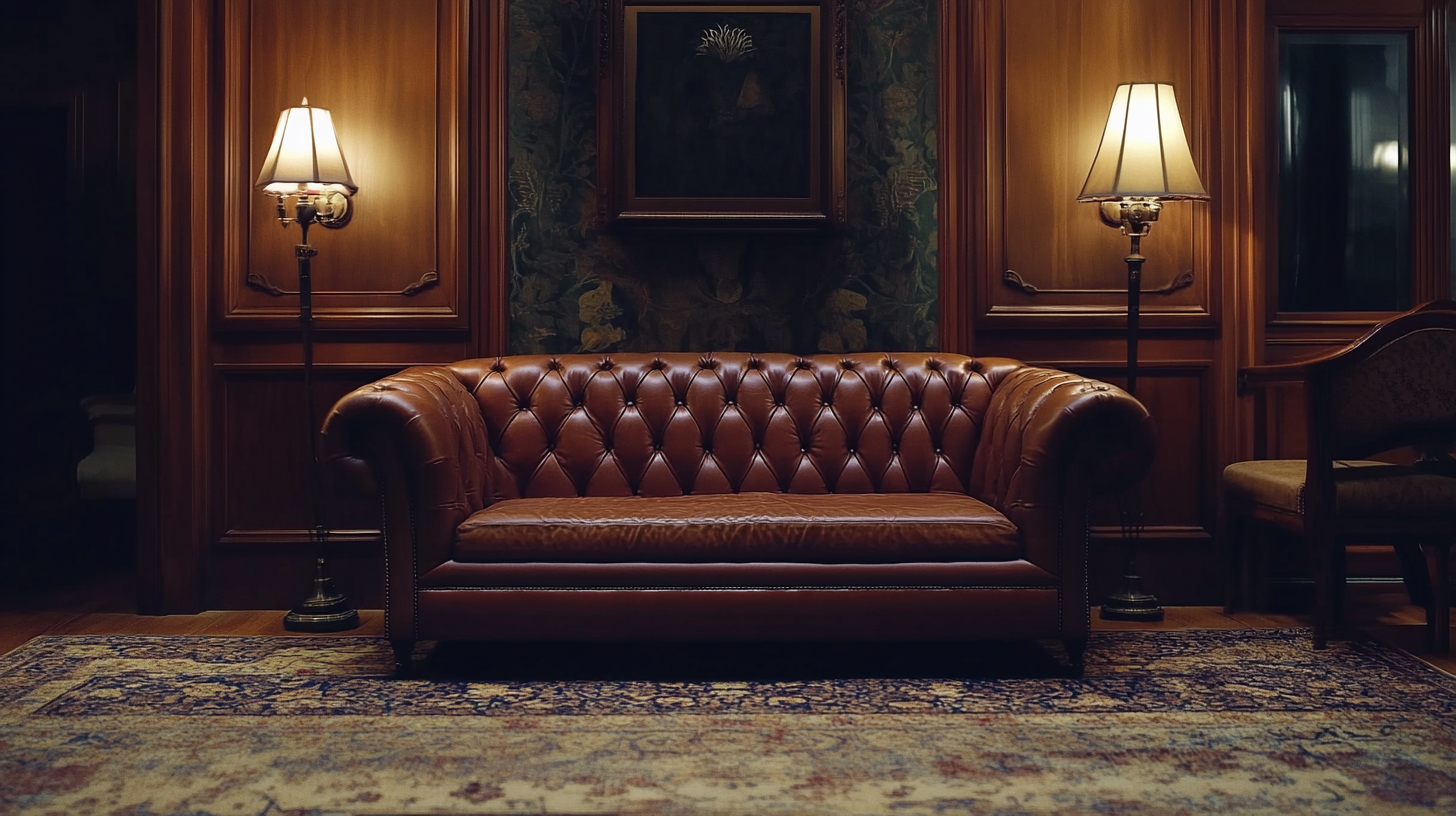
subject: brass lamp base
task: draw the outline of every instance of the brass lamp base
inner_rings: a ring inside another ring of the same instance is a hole
[[[333,632],[350,630],[358,627],[360,623],[358,612],[349,605],[347,598],[336,590],[331,579],[324,575],[324,558],[318,558],[315,572],[313,593],[284,617],[284,628],[290,631],[313,632]]]
[[[1135,576],[1131,582],[1126,580],[1129,576],[1125,576],[1123,591],[1110,596],[1101,608],[1101,618],[1105,620],[1146,621],[1160,621],[1164,619],[1164,611],[1155,596],[1142,592],[1139,581]]]

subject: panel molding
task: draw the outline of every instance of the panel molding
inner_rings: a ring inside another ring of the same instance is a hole
[[[475,50],[469,75],[475,89],[471,102],[472,212],[470,223],[471,278],[478,282],[476,289],[478,322],[474,347],[476,357],[504,355],[509,347],[510,196],[508,189],[508,152],[509,2],[474,3]]]
[[[974,348],[970,305],[973,273],[979,266],[974,263],[976,194],[982,175],[972,159],[978,152],[959,147],[970,143],[976,131],[975,123],[982,114],[977,80],[981,75],[977,63],[982,54],[984,4],[955,0],[939,0],[938,144],[942,147],[938,157],[939,190],[938,211],[938,305],[939,349],[944,352],[970,354]]]
[[[340,124],[341,141],[360,189],[353,223],[337,232],[314,229],[311,235],[320,252],[315,264],[314,317],[317,330],[468,330],[471,285],[468,273],[470,236],[468,188],[470,106],[468,102],[470,3],[436,0],[431,31],[434,54],[429,102],[433,109],[433,155],[389,155],[396,146],[386,135],[393,122],[359,121],[361,105],[367,110],[425,103],[405,95],[410,55],[401,43],[375,50],[357,47],[341,49],[339,59],[370,59],[399,80],[367,87],[345,72],[325,72],[291,64],[275,66],[281,77],[300,70],[316,102],[345,115],[354,113],[354,143],[373,145],[375,155],[350,149],[350,129]],[[260,233],[276,234],[279,228],[271,207],[252,187],[258,133],[271,132],[275,112],[253,110],[255,10],[266,0],[224,0],[221,24],[223,89],[222,140],[224,235],[221,282],[214,299],[215,326],[220,330],[276,331],[297,329],[296,289],[288,288],[294,259],[285,246],[261,264],[253,256]],[[410,189],[407,167],[433,167],[433,196],[427,217],[415,208],[411,215],[434,222],[429,235],[411,233],[390,216],[401,213],[402,204],[386,199],[389,190]],[[377,279],[383,267],[376,257],[358,257],[364,250],[349,246],[350,237],[372,229],[371,240],[390,246],[393,279],[383,285],[352,287],[326,283],[348,275],[348,257]],[[331,104],[341,98],[354,109]]]
[[[228,529],[217,540],[215,546],[252,548],[262,546],[283,546],[293,548],[312,547],[315,543],[314,532],[308,529],[299,528],[295,529]],[[343,546],[351,549],[370,545],[383,546],[383,532],[378,529],[329,529],[326,534],[325,546]]]
[[[302,364],[272,361],[213,364],[213,478],[211,484],[213,512],[209,537],[211,558],[219,548],[293,547],[309,553],[316,544],[310,528],[309,481],[311,468],[303,400]],[[333,552],[378,543],[380,533],[370,522],[377,523],[376,498],[363,497],[339,482],[340,474],[321,467],[317,473],[323,493],[323,522],[327,522],[328,537],[324,545]],[[315,422],[321,424],[336,396],[399,370],[399,363],[376,365],[357,361],[315,365],[313,379]]]
[[[213,214],[206,191],[210,161],[212,61],[209,49],[212,18],[210,5],[181,0],[143,0],[138,5],[138,139],[137,146],[138,308],[137,415],[138,610],[143,614],[194,613],[202,610],[204,559],[199,545],[207,531],[209,455],[205,309],[207,285],[197,271],[207,269],[213,252]]]
[[[975,0],[984,35],[978,72],[982,117],[971,140],[972,151],[984,157],[985,175],[976,194],[980,202],[975,232],[982,246],[978,256],[979,275],[974,289],[977,330],[1043,330],[1049,323],[1077,328],[1115,328],[1126,321],[1126,276],[1121,261],[1127,250],[1108,250],[1116,233],[1101,225],[1094,208],[1076,203],[1073,188],[1032,212],[1012,201],[1014,183],[1028,184],[1027,174],[1015,171],[1011,148],[1029,149],[1027,139],[1013,138],[1007,105],[1015,82],[1024,81],[1024,73],[1012,70],[1010,14],[1038,14],[1008,0]],[[1218,292],[1214,274],[1211,206],[1185,202],[1164,211],[1163,224],[1154,230],[1145,251],[1150,261],[1143,278],[1157,283],[1143,313],[1151,325],[1182,329],[1207,329],[1216,324]],[[1214,65],[1218,11],[1213,0],[1189,0],[1189,30],[1172,32],[1176,46],[1164,59],[1184,63],[1178,96],[1195,159],[1207,184],[1219,171]],[[1076,235],[1099,234],[1096,252],[1108,256],[1096,262],[1104,287],[1064,281],[1066,269],[1049,269],[1012,257],[1016,240],[1053,245],[1053,252],[1070,259],[1088,255],[1088,247],[1070,245],[1074,234],[1063,229],[1075,223]],[[1042,165],[1051,166],[1028,183],[1051,183],[1073,160],[1067,146],[1085,137],[1080,123],[1068,123],[1071,114],[1059,115],[1035,148],[1048,155]],[[1045,48],[1073,49],[1072,59],[1092,49],[1105,50],[1110,64],[1127,63],[1114,43],[1103,44],[1084,38],[1070,44],[1048,31]],[[1067,14],[1124,14],[1132,24],[1146,25],[1135,7],[1067,3]],[[1133,65],[1117,76],[1117,81],[1174,79]],[[1064,114],[1071,100],[1038,100]],[[1027,238],[1044,229],[1053,229],[1047,240]],[[1168,237],[1187,231],[1177,245],[1169,245]]]

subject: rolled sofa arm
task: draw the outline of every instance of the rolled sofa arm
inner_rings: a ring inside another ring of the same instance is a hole
[[[382,495],[390,582],[408,578],[448,559],[456,526],[492,501],[491,469],[493,456],[478,403],[453,370],[446,366],[417,366],[353,390],[340,399],[325,418],[322,434],[325,466],[347,473],[357,484]],[[401,557],[411,568],[408,576],[399,573]]]
[[[1156,449],[1155,429],[1146,408],[1128,393],[1112,385],[1062,371],[1021,365],[1008,371],[995,386],[975,458],[970,492],[1003,512],[1021,531],[1027,560],[1064,575],[1069,564],[1062,563],[1063,547],[1085,543],[1086,501],[1093,494],[1120,490],[1138,484],[1149,472]]]

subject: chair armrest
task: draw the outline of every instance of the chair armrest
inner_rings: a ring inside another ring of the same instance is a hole
[[[1150,470],[1156,447],[1155,429],[1145,406],[1123,390],[1107,383],[1056,370],[1027,366],[1011,372],[994,389],[975,457],[971,485],[973,494],[997,508],[1019,527],[1027,560],[1065,576],[1068,558],[1065,547],[1085,547],[1087,498],[1097,493],[1117,490],[1138,484]]]
[[[1237,396],[1244,396],[1251,390],[1278,387],[1290,387],[1303,385],[1308,375],[1310,361],[1259,365],[1240,368],[1238,373]]]
[[[385,523],[387,570],[392,593],[412,584],[416,575],[449,559],[457,525],[493,500],[491,473],[494,458],[478,403],[450,367],[420,365],[361,387],[340,398],[324,420],[322,442],[326,466],[345,473],[357,487],[376,493],[382,498]]]

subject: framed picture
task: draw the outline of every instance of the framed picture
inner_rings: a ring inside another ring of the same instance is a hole
[[[749,3],[707,2],[703,0],[602,0],[599,93],[599,214],[605,225],[653,229],[814,230],[844,221],[844,0],[761,0]]]

